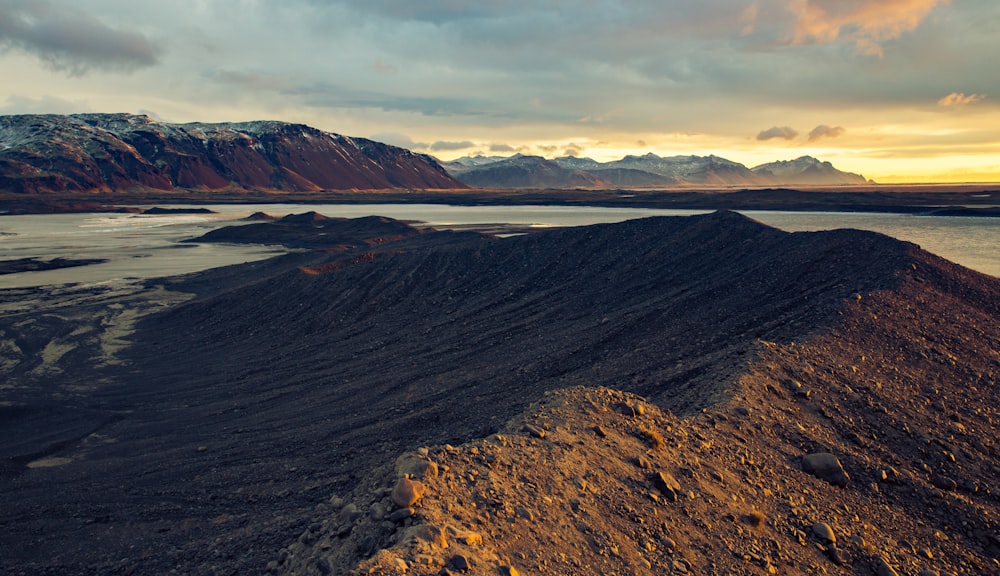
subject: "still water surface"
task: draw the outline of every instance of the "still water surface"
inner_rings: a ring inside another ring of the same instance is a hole
[[[414,204],[318,205],[273,204],[269,205],[203,205],[217,214],[179,214],[157,215],[117,214],[79,214],[0,216],[0,260],[23,258],[106,258],[107,263],[58,270],[0,275],[0,288],[76,283],[87,284],[126,282],[136,279],[182,274],[217,266],[241,263],[271,257],[284,251],[278,247],[181,243],[216,228],[231,225],[259,210],[278,216],[312,210],[328,216],[355,217],[375,214],[405,220],[417,220],[436,227],[505,223],[538,227],[571,226],[614,222],[656,215],[683,216],[703,213],[707,211],[553,206],[459,206]],[[746,216],[787,231],[809,231],[839,228],[856,228],[879,232],[918,244],[930,251],[971,268],[1000,277],[1000,219],[963,217],[927,217],[891,214],[745,211]]]

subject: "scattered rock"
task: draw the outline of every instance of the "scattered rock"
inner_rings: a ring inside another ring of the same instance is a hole
[[[836,486],[845,487],[848,485],[850,478],[842,466],[839,460],[834,454],[826,452],[809,454],[803,457],[802,462],[802,466],[804,471],[813,475]]]
[[[404,507],[396,510],[389,514],[388,519],[393,522],[398,523],[410,517],[415,513],[415,509],[412,507]]]
[[[942,490],[949,491],[953,491],[957,489],[958,485],[956,481],[946,476],[938,474],[934,474],[931,478],[932,485]]]
[[[507,565],[502,565],[497,568],[497,573],[501,576],[520,576],[520,574],[513,566]]]
[[[899,576],[898,572],[882,557],[879,556],[875,558],[874,565],[875,571],[877,576]]]
[[[841,566],[848,564],[850,561],[848,554],[842,549],[834,545],[830,545],[827,550],[827,555],[834,564]]]
[[[483,540],[481,535],[478,532],[466,531],[464,532],[457,532],[454,537],[458,543],[468,546],[478,546],[482,545]]]
[[[448,543],[444,530],[436,526],[424,524],[412,526],[403,531],[399,542],[405,545],[421,542],[425,542],[436,548],[448,548]]]
[[[653,485],[670,501],[677,501],[681,488],[679,482],[669,473],[659,471],[653,475],[652,480]]]
[[[539,427],[530,424],[526,424],[522,427],[522,431],[528,434],[533,437],[541,439],[545,438],[546,434],[545,430]]]

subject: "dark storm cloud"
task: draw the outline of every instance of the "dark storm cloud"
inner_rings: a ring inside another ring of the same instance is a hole
[[[967,50],[960,44],[978,40],[992,46],[992,33],[970,29],[957,15],[934,19],[935,11],[949,5],[937,0],[699,0],[602,0],[598,2],[571,0],[477,2],[470,0],[403,1],[291,0],[279,3],[214,0],[216,19],[226,11],[239,15],[223,37],[217,24],[211,27],[213,37],[222,40],[237,32],[271,47],[248,56],[241,68],[301,75],[300,83],[335,81],[361,93],[359,98],[333,93],[298,99],[302,105],[329,108],[345,106],[466,119],[495,125],[497,118],[578,126],[584,118],[598,131],[613,128],[628,130],[699,130],[732,128],[740,106],[716,107],[706,120],[698,110],[708,99],[737,101],[742,105],[784,106],[807,109],[849,104],[896,106],[902,97],[918,103],[936,100],[958,85],[982,94],[995,93],[987,74],[971,85],[951,66],[932,76],[925,73],[928,57],[937,54],[970,69],[982,66],[967,55],[991,53],[989,49]],[[966,0],[981,6],[970,12],[997,12],[995,0]],[[940,46],[961,50],[961,54],[942,54]],[[941,90],[939,78],[950,74],[947,90]],[[669,110],[659,105],[668,98],[675,105]],[[624,112],[610,118],[608,111],[620,107]],[[752,129],[745,120],[740,122],[739,131]],[[951,28],[970,30],[957,36]]]
[[[223,84],[227,84],[247,89],[271,91],[285,89],[288,83],[287,79],[279,75],[227,70],[217,70],[205,74],[206,77]]]
[[[429,97],[391,94],[382,92],[362,90],[323,83],[317,83],[286,90],[284,94],[301,98],[303,103],[309,106],[336,108],[374,108],[389,111],[413,112],[428,116],[492,116],[502,114],[487,101],[473,97]]]
[[[0,51],[16,49],[35,55],[52,68],[78,75],[93,70],[123,71],[128,72],[158,64],[161,49],[154,42],[141,34],[112,27],[77,9],[61,7],[55,8],[45,1],[0,0]]]
[[[820,125],[811,130],[808,136],[808,141],[813,142],[825,138],[836,138],[840,136],[845,132],[844,128],[839,126],[833,127],[825,125]]]
[[[787,140],[793,140],[798,136],[798,132],[792,128],[787,126],[780,127],[776,126],[762,131],[756,136],[756,140],[763,141],[777,138]]]

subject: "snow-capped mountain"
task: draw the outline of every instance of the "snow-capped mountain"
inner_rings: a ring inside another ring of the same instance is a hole
[[[550,160],[535,156],[488,157],[480,156],[462,158],[441,164],[455,177],[472,186],[504,188],[523,187],[654,187],[687,186],[751,187],[793,185],[849,185],[867,183],[862,176],[837,170],[828,162],[823,162],[807,156],[788,162],[778,162],[749,169],[745,165],[716,156],[681,156],[663,157],[651,153],[640,156],[631,155],[615,161],[601,163],[589,158],[563,157]],[[531,159],[532,171],[526,171],[526,159]],[[559,182],[560,173],[565,180]]]
[[[208,124],[199,123],[177,124],[159,122],[143,115],[117,114],[0,116],[0,190],[19,192],[108,191],[142,188],[169,190],[175,188],[211,190],[234,188],[269,190],[381,189],[400,188],[453,188],[465,186],[451,177],[433,158],[377,142],[330,133],[304,125],[272,121]]]
[[[443,164],[452,176],[471,186],[489,188],[551,188],[604,187],[608,184],[598,176],[583,170],[561,166],[555,162],[538,156],[517,155],[488,161],[482,156],[461,159]]]
[[[838,170],[829,162],[819,160],[810,156],[803,156],[794,160],[772,162],[751,168],[753,173],[764,176],[789,184],[865,184],[866,180],[863,176]]]

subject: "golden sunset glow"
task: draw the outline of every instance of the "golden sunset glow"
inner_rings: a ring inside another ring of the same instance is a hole
[[[142,112],[169,122],[212,122],[271,119],[305,123],[332,132],[376,139],[448,160],[467,155],[577,155],[607,162],[630,154],[717,155],[749,166],[811,155],[879,182],[1000,182],[1000,82],[993,61],[999,50],[1000,3],[990,0],[740,0],[579,3],[570,1],[486,3],[438,0],[416,3],[383,0],[371,2],[206,0],[181,9],[161,3],[102,0],[86,4],[53,1],[0,3],[0,61],[5,77],[18,79],[0,86],[0,113]]]

